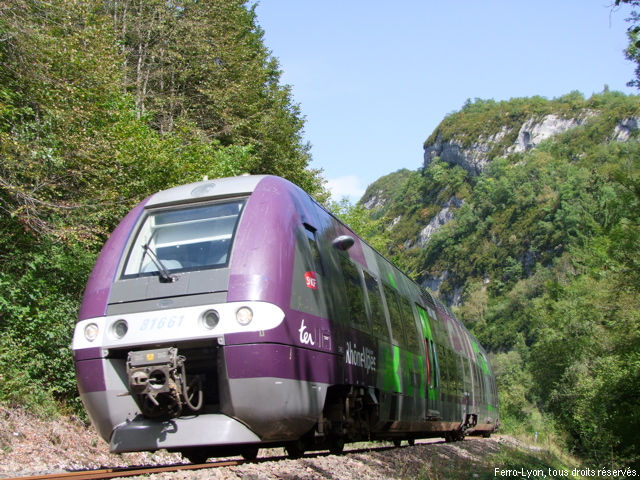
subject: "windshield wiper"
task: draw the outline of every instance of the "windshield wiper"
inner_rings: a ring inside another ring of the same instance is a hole
[[[158,257],[153,249],[147,243],[141,246],[145,250],[145,254],[149,254],[150,258],[158,270],[159,277],[162,283],[172,283],[176,281],[177,277],[170,274],[169,270],[167,268]]]

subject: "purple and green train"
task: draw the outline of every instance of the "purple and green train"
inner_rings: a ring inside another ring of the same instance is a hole
[[[485,351],[453,314],[302,190],[282,178],[271,176],[245,176],[200,182],[159,192],[144,200],[123,219],[104,246],[88,282],[74,335],[73,345],[79,392],[93,423],[113,452],[167,450],[181,452],[194,462],[218,455],[239,454],[252,459],[261,447],[284,446],[292,458],[314,448],[340,452],[346,442],[373,440],[408,441],[428,437],[443,437],[452,442],[468,435],[489,435],[499,426],[498,403],[494,376]]]

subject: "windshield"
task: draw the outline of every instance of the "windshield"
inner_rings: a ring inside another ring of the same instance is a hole
[[[227,266],[233,236],[245,200],[236,200],[228,202],[212,204],[204,206],[161,211],[149,214],[140,229],[128,257],[123,276],[128,277],[149,274],[162,274],[161,269],[171,272],[187,271]]]

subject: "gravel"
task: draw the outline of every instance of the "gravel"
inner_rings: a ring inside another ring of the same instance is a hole
[[[351,444],[346,447],[347,454],[338,456],[325,453],[311,453],[298,460],[283,459],[283,449],[261,449],[259,459],[274,458],[235,466],[195,471],[182,471],[127,478],[163,480],[184,479],[192,480],[219,479],[265,480],[270,479],[330,479],[341,480],[396,479],[449,478],[447,473],[456,469],[473,473],[474,465],[486,465],[487,457],[499,452],[501,442],[512,440],[495,436],[490,439],[468,439],[463,442],[447,444],[440,439],[417,441],[414,447],[385,448],[383,443]],[[120,454],[110,454],[107,445],[92,428],[74,416],[49,420],[40,418],[22,409],[0,407],[0,478],[56,473],[78,470],[142,465],[149,466],[188,463],[181,455],[164,451]]]

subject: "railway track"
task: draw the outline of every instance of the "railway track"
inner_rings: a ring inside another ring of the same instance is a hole
[[[177,464],[162,466],[146,466],[106,468],[94,470],[85,470],[48,474],[3,478],[1,480],[88,480],[118,478],[171,472],[208,469],[241,465],[247,463],[258,463],[290,459],[286,456],[274,456],[272,457],[263,457],[253,461],[241,460],[229,460],[208,462],[200,464]],[[345,449],[345,453],[358,453],[376,451],[392,450],[399,447],[386,446],[382,445],[363,448]],[[310,458],[329,455],[327,451],[308,452],[301,458]],[[432,443],[443,443],[442,440],[424,439],[415,444]]]
[[[163,466],[155,466],[151,467],[147,466],[114,468],[109,468],[94,470],[87,470],[59,473],[8,478],[2,480],[87,480],[117,478],[142,475],[189,470],[195,470],[224,467],[229,466],[236,466],[247,462],[243,460],[232,460],[228,461],[211,462],[200,464],[182,464]]]

